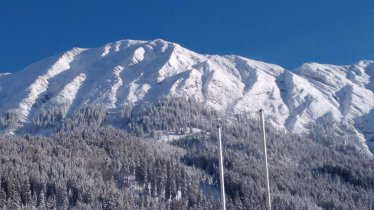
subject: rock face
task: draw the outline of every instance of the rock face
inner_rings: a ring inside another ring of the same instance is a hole
[[[161,97],[179,96],[193,98],[217,110],[229,113],[237,113],[246,112],[253,115],[261,108],[265,108],[267,121],[279,128],[298,133],[308,133],[316,123],[326,123],[334,125],[334,130],[351,141],[357,141],[363,150],[368,150],[367,145],[374,150],[371,143],[374,139],[374,78],[374,61],[360,61],[355,64],[342,66],[307,63],[292,71],[287,70],[279,66],[236,56],[202,55],[184,48],[177,44],[159,40],[148,41],[122,40],[92,49],[75,48],[56,56],[45,59],[30,65],[23,70],[12,74],[0,74],[0,111],[2,122],[13,118],[17,119],[19,128],[31,122],[39,113],[58,109],[63,113],[63,117],[72,113],[78,108],[86,104],[99,104],[107,106],[114,112],[129,103],[136,104],[154,101]]]

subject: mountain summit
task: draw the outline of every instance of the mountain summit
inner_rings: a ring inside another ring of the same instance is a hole
[[[1,124],[6,125],[9,120],[16,120],[18,128],[30,123],[42,112],[51,112],[58,109],[63,113],[62,118],[73,113],[78,108],[88,104],[104,105],[115,113],[128,104],[139,104],[155,101],[161,97],[179,97],[192,98],[203,103],[212,108],[230,114],[244,112],[256,117],[256,111],[261,108],[265,109],[267,121],[276,127],[304,135],[320,125],[327,126],[348,141],[354,141],[363,151],[374,150],[374,79],[374,61],[363,60],[351,65],[329,65],[314,63],[307,63],[296,69],[290,71],[276,65],[253,60],[239,56],[200,55],[177,44],[158,39],[151,41],[123,40],[92,49],[74,48],[56,56],[45,59],[30,65],[23,70],[12,74],[0,74],[0,106]]]

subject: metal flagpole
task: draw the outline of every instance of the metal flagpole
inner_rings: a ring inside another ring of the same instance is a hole
[[[271,210],[271,203],[270,192],[269,175],[268,167],[267,154],[266,140],[265,131],[264,114],[264,110],[263,109],[259,110],[259,112],[261,121],[262,135],[263,145],[264,155],[265,165],[266,183],[266,193],[267,199],[266,197],[267,205],[268,210]]]
[[[220,182],[221,200],[222,206],[222,210],[226,210],[225,193],[224,184],[224,180],[223,163],[223,152],[221,138],[221,128],[222,127],[218,126],[218,150],[219,168]]]

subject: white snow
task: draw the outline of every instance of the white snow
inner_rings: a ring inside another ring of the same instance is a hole
[[[177,140],[185,137],[196,133],[200,133],[201,131],[201,130],[197,128],[192,128],[190,131],[190,128],[187,128],[187,132],[184,134],[179,134],[175,132],[170,132],[166,133],[161,131],[155,131],[158,132],[160,134],[158,138],[155,139],[163,142],[167,142]],[[192,132],[192,133],[190,132],[191,130]]]
[[[116,41],[114,45],[115,49],[115,53],[116,52],[120,51],[121,41],[117,41],[117,43]]]
[[[292,71],[287,70],[277,65],[253,60],[238,56],[202,55],[184,48],[177,44],[158,39],[151,41],[123,40],[107,44],[99,48],[87,49],[75,48],[55,58],[49,58],[30,65],[23,71],[8,75],[0,75],[0,115],[11,109],[17,109],[22,123],[27,123],[31,111],[36,111],[53,106],[62,106],[72,109],[88,103],[104,104],[110,108],[120,107],[128,103],[138,103],[151,102],[165,96],[191,97],[217,110],[230,113],[246,113],[255,116],[260,107],[265,109],[266,120],[275,126],[297,133],[307,133],[312,125],[328,116],[339,125],[350,125],[339,128],[348,135],[357,134],[358,143],[364,148],[366,145],[362,143],[363,135],[367,138],[374,135],[374,119],[371,118],[374,106],[374,61],[363,60],[351,65],[338,66],[329,64],[307,63]]]
[[[6,72],[4,73],[0,73],[0,77],[12,74],[10,73]]]
[[[39,96],[43,93],[47,91],[48,85],[48,80],[65,71],[70,69],[70,62],[72,62],[77,55],[84,51],[84,49],[75,48],[65,53],[49,68],[45,74],[41,75],[32,83],[30,85],[27,90],[28,94],[26,97],[21,100],[18,106],[17,110],[20,114],[21,121],[25,121],[27,118],[32,107],[35,103]]]
[[[145,51],[144,48],[141,47],[137,49],[134,52],[134,54],[131,62],[130,65],[134,65],[142,61],[144,58]]]
[[[121,72],[123,71],[124,67],[119,65],[120,66],[117,66],[113,69],[113,73],[115,77],[114,81],[116,82],[112,85],[111,91],[109,97],[109,99],[112,105],[111,104],[111,108],[115,108],[115,107],[117,100],[117,92],[120,86],[121,87],[123,85],[123,81],[120,76]]]
[[[66,85],[65,86],[60,93],[51,99],[50,104],[48,104],[50,107],[57,106],[61,108],[65,111],[65,115],[69,109],[73,102],[80,87],[85,80],[86,79],[86,75],[82,73],[80,75],[74,78],[71,82]]]
[[[107,44],[109,45],[105,45],[103,52],[101,55],[101,57],[104,57],[109,54],[111,47],[111,45]]]

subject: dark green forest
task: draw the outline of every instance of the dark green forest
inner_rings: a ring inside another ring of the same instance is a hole
[[[261,148],[260,127],[257,121],[244,115],[225,116],[213,111],[194,101],[175,98],[161,100],[154,104],[138,105],[130,105],[122,109],[117,116],[102,106],[84,106],[73,115],[62,120],[61,110],[39,113],[33,121],[34,132],[21,132],[17,135],[0,137],[0,209],[7,209],[220,209],[220,203],[218,191],[217,124],[222,125],[223,135],[226,198],[228,209],[265,209],[265,180],[263,176],[263,158]],[[374,168],[373,157],[363,154],[352,145],[342,144],[338,135],[320,135],[300,136],[286,133],[267,125],[266,131],[268,143],[269,167],[273,209],[374,209]],[[175,140],[161,141],[171,135],[178,135],[182,137]],[[50,135],[42,136],[37,133],[46,129],[51,131]],[[321,128],[326,133],[331,128]]]

